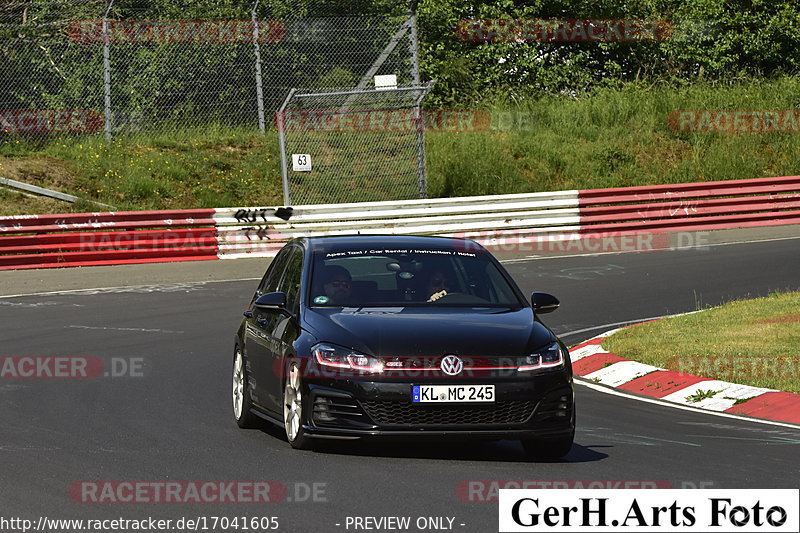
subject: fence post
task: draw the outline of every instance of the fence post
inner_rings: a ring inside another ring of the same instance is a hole
[[[416,129],[417,141],[416,145],[417,151],[418,181],[419,197],[423,199],[427,197],[426,165],[424,135],[424,121],[422,109],[422,101],[427,92],[423,90],[414,108],[414,118]],[[418,52],[418,40],[416,14],[416,9],[418,0],[411,0],[409,3],[409,18],[410,32],[409,36],[410,40],[409,44],[411,61],[411,74],[414,86],[420,86],[420,80],[419,61]]]
[[[283,191],[284,203],[285,206],[290,206],[291,202],[288,175],[288,168],[286,148],[285,127],[285,110],[288,104],[295,94],[296,89],[292,88],[280,108],[276,116],[276,120],[278,131],[281,162],[281,167]]]
[[[259,38],[259,27],[257,19],[257,11],[260,0],[255,0],[251,15],[253,26],[253,35],[255,58],[256,93],[259,127],[260,131],[264,133],[266,129],[262,79],[262,75],[261,60]]]
[[[111,143],[112,135],[111,98],[111,83],[110,60],[110,40],[108,24],[108,18],[115,0],[110,0],[103,17],[102,27],[103,37],[104,83],[104,107],[105,129],[105,138],[107,143]]]
[[[420,91],[419,97],[414,106],[414,113],[416,129],[416,139],[418,178],[419,197],[423,199],[427,198],[426,161],[426,157],[424,141],[424,118],[422,106],[422,102],[435,83],[435,79],[426,84],[424,88]]]
[[[409,11],[408,13],[410,29],[410,42],[409,46],[410,50],[411,66],[411,74],[414,85],[418,86],[421,84],[419,64],[418,34],[417,29],[417,18],[416,11],[418,0],[411,0],[409,3]]]

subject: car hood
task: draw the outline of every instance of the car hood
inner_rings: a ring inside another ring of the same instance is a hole
[[[545,326],[534,320],[532,308],[513,309],[481,308],[407,308],[354,308],[334,309],[322,308],[306,309],[305,324],[319,341],[328,342],[376,356],[397,356],[404,357],[437,356],[449,353],[466,356],[522,356],[555,340],[554,336]]]

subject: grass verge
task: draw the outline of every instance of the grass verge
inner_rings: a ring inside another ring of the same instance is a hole
[[[210,127],[199,130],[188,130],[148,135],[130,135],[106,144],[102,136],[62,138],[44,143],[17,139],[0,144],[0,176],[72,194],[84,199],[89,199],[112,205],[121,210],[178,209],[204,207],[231,207],[239,205],[273,205],[281,203],[280,164],[276,134],[263,135],[246,128],[237,129]],[[0,215],[39,213],[38,207],[52,208],[52,202],[46,205],[6,190],[0,194]],[[64,212],[86,210],[86,205],[61,203]]]
[[[680,372],[748,385],[800,393],[800,292],[789,292],[752,300],[735,301],[694,314],[675,317],[623,329],[602,342],[604,349],[629,359]]]
[[[800,78],[785,78],[771,81],[760,80],[717,86],[700,83],[681,88],[632,84],[621,90],[601,90],[583,98],[550,97],[522,102],[510,111],[526,117],[524,128],[495,129],[473,132],[427,132],[426,137],[428,188],[430,197],[444,197],[626,186],[793,175],[800,169],[800,132],[768,133],[679,133],[668,128],[669,113],[680,110],[787,110],[800,108]],[[27,140],[10,136],[0,137],[0,175],[126,209],[158,209],[280,204],[282,199],[277,132],[262,134],[252,128],[233,129],[211,125],[200,129],[124,136],[107,146],[101,136]],[[1,192],[0,215],[79,210],[86,207],[35,201],[17,194]],[[364,176],[354,155],[352,173],[342,179]],[[499,104],[486,106],[493,111],[508,109]],[[364,142],[363,151],[370,153],[370,142]]]

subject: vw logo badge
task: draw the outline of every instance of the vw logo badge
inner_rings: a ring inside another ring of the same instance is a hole
[[[463,369],[463,364],[462,360],[458,357],[454,355],[446,355],[442,360],[440,366],[441,369],[445,374],[453,376],[461,373]]]

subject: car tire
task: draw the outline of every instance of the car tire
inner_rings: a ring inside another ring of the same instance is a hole
[[[236,346],[233,361],[233,379],[232,383],[233,387],[232,396],[234,416],[237,423],[240,428],[255,428],[261,426],[261,419],[251,412],[252,403],[252,399],[250,395],[246,365],[245,359],[239,346]]]
[[[284,383],[283,403],[284,417],[284,425],[287,439],[289,443],[293,448],[307,450],[313,447],[313,439],[307,435],[303,427],[305,423],[304,397],[301,373],[296,363],[293,362],[287,365]]]

